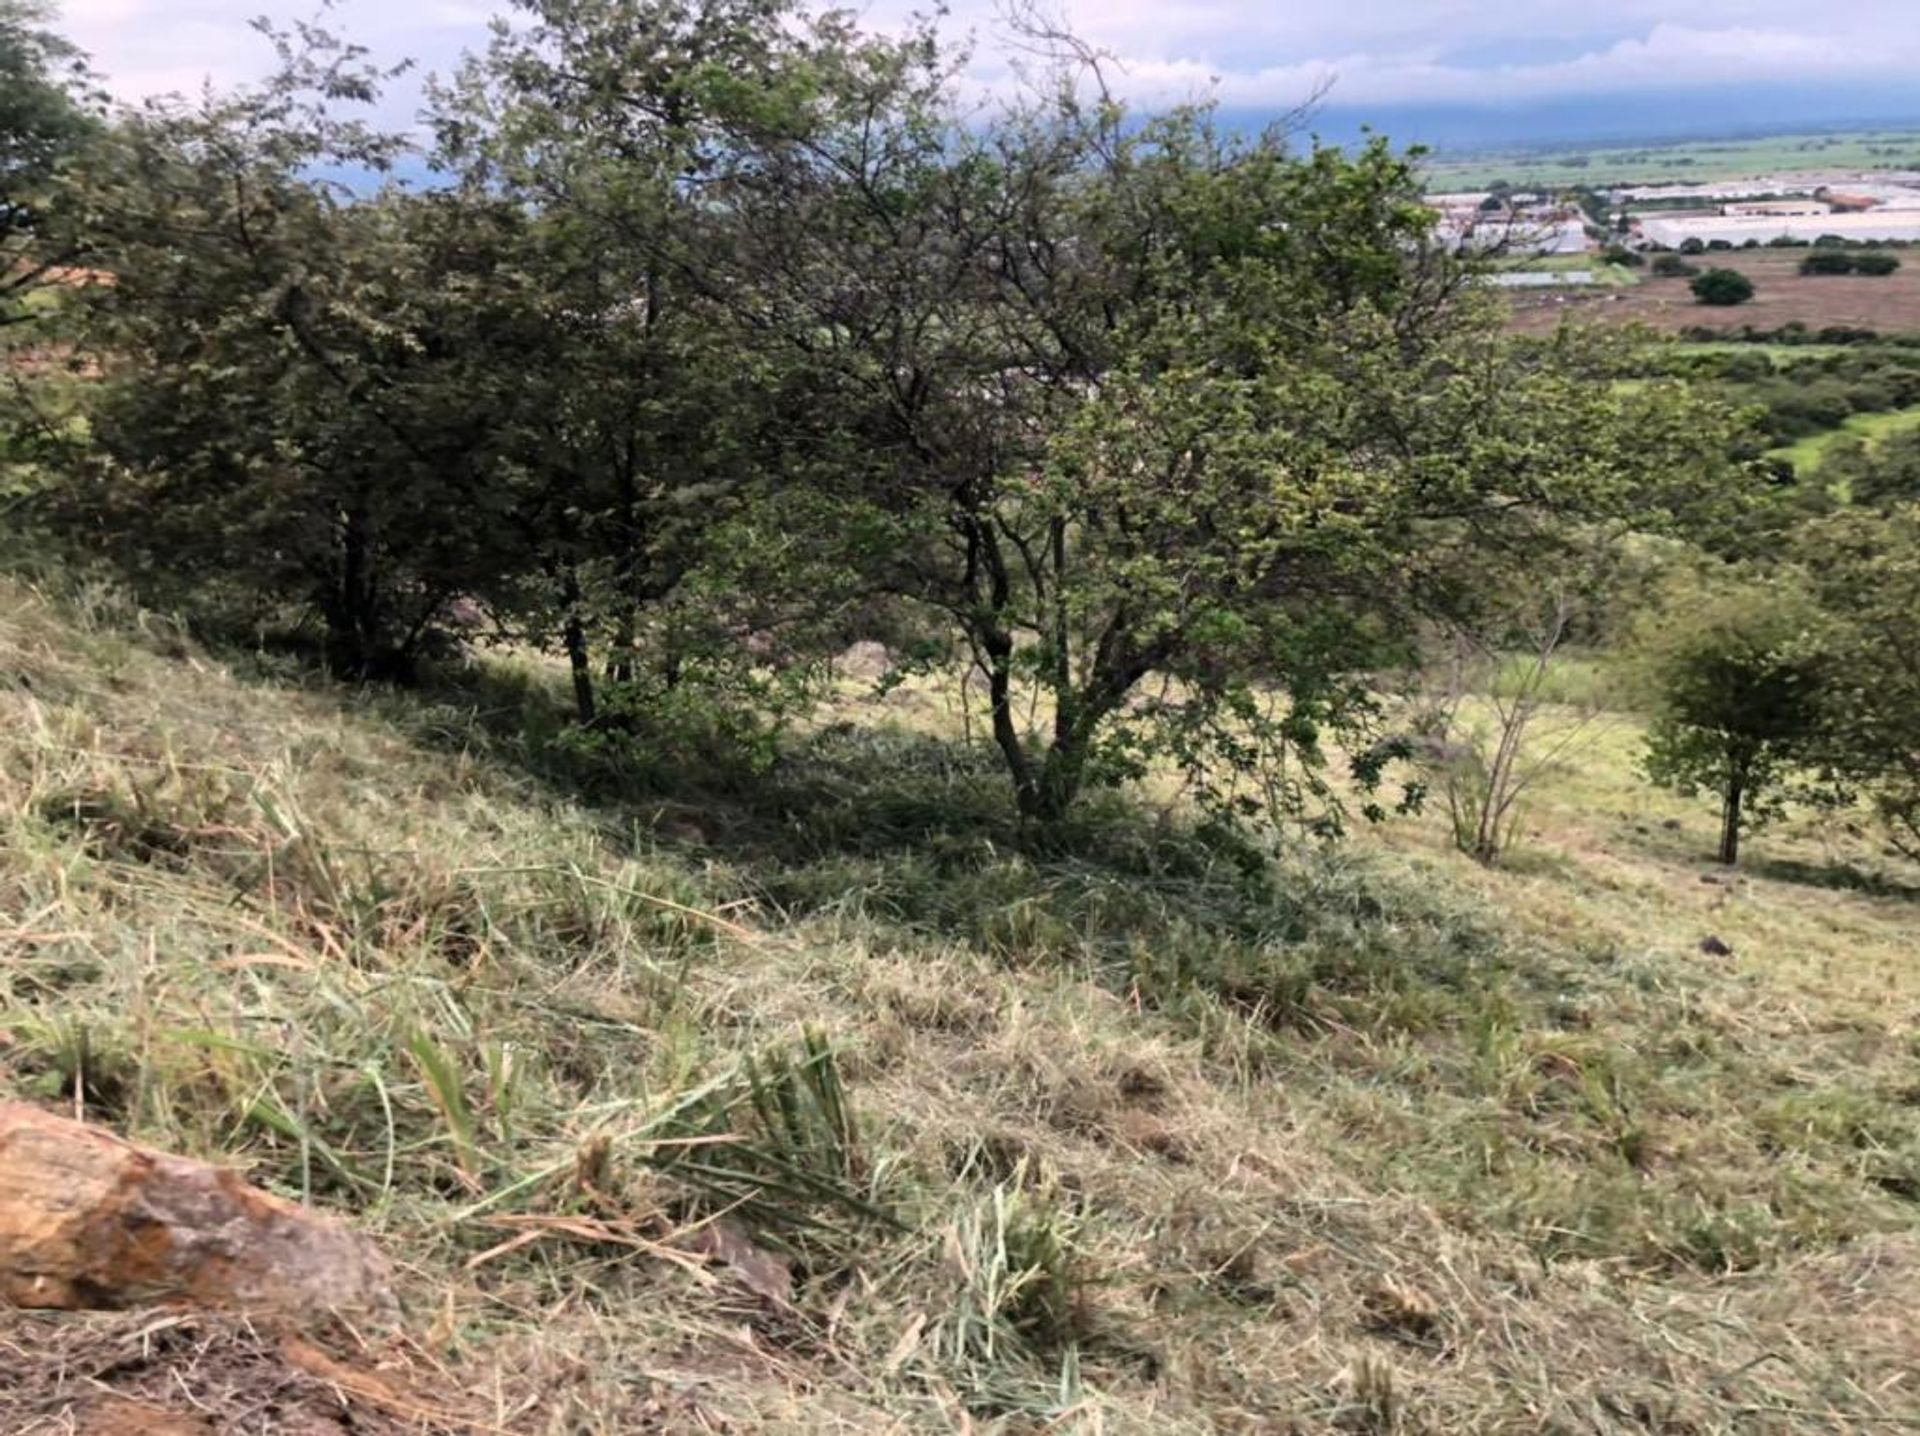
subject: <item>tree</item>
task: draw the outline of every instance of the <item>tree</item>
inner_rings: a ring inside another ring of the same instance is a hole
[[[1903,428],[1871,442],[1855,438],[1845,439],[1829,447],[1817,471],[1821,485],[1842,492],[1855,505],[1887,512],[1902,504],[1920,502],[1920,432]]]
[[[1843,777],[1861,787],[1872,801],[1896,848],[1920,860],[1920,505],[1906,500],[1877,513],[1847,509],[1805,529],[1796,548],[1827,616],[1829,665],[1823,757]]]
[[[329,663],[346,676],[404,675],[450,599],[506,565],[517,536],[504,520],[497,432],[519,402],[537,334],[516,302],[515,237],[525,218],[508,205],[446,193],[353,195],[313,176],[326,167],[378,172],[398,153],[398,143],[334,112],[373,99],[378,78],[357,51],[310,27],[279,38],[283,70],[267,85],[190,107],[161,102],[124,121],[91,166],[85,195],[96,248],[117,282],[87,292],[84,336],[103,370],[91,431],[115,462],[67,497],[71,517],[138,573],[175,583],[182,598],[230,593],[261,609],[292,604],[319,614]]]
[[[1770,584],[1755,580],[1703,592],[1696,587],[1669,593],[1665,607],[1645,628],[1642,639],[1655,707],[1644,762],[1651,780],[1687,796],[1706,791],[1719,799],[1722,818],[1717,860],[1729,866],[1737,863],[1742,836],[1781,814],[1789,797],[1792,777],[1819,757],[1828,672],[1820,654],[1818,616],[1809,602],[1779,581]]]
[[[839,551],[862,583],[945,616],[985,691],[988,721],[1024,815],[1058,819],[1084,789],[1171,759],[1210,800],[1291,811],[1325,795],[1326,737],[1365,732],[1373,712],[1368,669],[1403,647],[1416,619],[1471,609],[1488,565],[1551,561],[1563,517],[1647,511],[1653,489],[1710,472],[1721,424],[1672,385],[1628,392],[1606,383],[1607,359],[1574,335],[1544,344],[1510,344],[1465,271],[1433,248],[1414,163],[1378,142],[1353,153],[1227,133],[1201,108],[1136,123],[1110,98],[1061,82],[991,123],[956,114],[931,55],[919,66],[868,69],[841,113],[800,144],[765,152],[724,191],[749,241],[728,292],[746,297],[752,324],[807,352],[828,413],[850,421],[821,437],[815,486],[826,522],[806,546]]]
[[[1597,706],[1556,702],[1554,689],[1564,651],[1583,617],[1583,596],[1567,584],[1556,582],[1499,606],[1484,629],[1456,628],[1442,639],[1443,659],[1421,676],[1431,695],[1418,698],[1414,725],[1421,757],[1438,775],[1457,849],[1486,866],[1498,866],[1515,843],[1526,797],[1576,746],[1597,733],[1603,715]]]
[[[1707,270],[1694,277],[1690,284],[1690,289],[1699,303],[1716,306],[1735,306],[1753,299],[1755,287],[1750,279],[1740,271],[1716,268]]]
[[[733,230],[719,196],[730,167],[750,162],[753,122],[803,123],[795,92],[810,45],[830,56],[840,36],[805,26],[785,0],[521,0],[527,24],[501,33],[436,100],[441,162],[470,196],[506,195],[534,217],[523,261],[537,284],[542,354],[525,376],[524,420],[507,441],[515,467],[513,507],[533,557],[496,590],[522,636],[560,645],[570,664],[577,717],[604,726],[633,720],[633,704],[676,686],[695,661],[715,661],[742,629],[765,631],[775,620],[737,586],[686,590],[715,549],[709,540],[743,512],[794,432],[785,404],[795,352],[762,341],[714,291]]]
[[[1698,255],[1704,253],[1707,247],[1706,243],[1699,237],[1688,237],[1682,241],[1679,247],[1679,252],[1683,255]]]
[[[52,269],[74,258],[73,246],[47,233],[48,210],[56,180],[64,164],[96,130],[86,89],[87,71],[79,52],[47,27],[48,11],[34,0],[0,0],[0,325],[20,322],[28,316],[19,301]]]

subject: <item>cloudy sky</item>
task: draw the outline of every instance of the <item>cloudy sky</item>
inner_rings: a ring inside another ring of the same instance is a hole
[[[1920,0],[1856,0],[1829,6],[1794,0],[1617,0],[1598,6],[1582,0],[1066,0],[1072,25],[1121,60],[1121,89],[1144,103],[1212,91],[1230,108],[1252,112],[1288,110],[1325,83],[1334,124],[1370,117],[1405,138],[1560,137],[1560,133],[1687,134],[1768,122],[1920,119]],[[265,47],[244,22],[262,12],[282,18],[313,13],[314,0],[63,0],[63,28],[94,56],[117,90],[130,97],[245,79],[262,68]],[[416,57],[427,69],[442,68],[483,40],[489,0],[342,0],[334,24],[387,55]],[[983,79],[995,69],[994,0],[952,0],[953,29],[978,32]],[[915,8],[911,0],[870,0],[863,13],[880,26]]]

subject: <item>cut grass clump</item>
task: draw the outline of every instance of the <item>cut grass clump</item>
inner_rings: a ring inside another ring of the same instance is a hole
[[[1086,1333],[1081,1291],[1081,1262],[1074,1227],[1057,1193],[1033,1182],[1023,1162],[1003,1180],[961,1206],[939,1234],[949,1288],[937,1296],[940,1311],[924,1341],[932,1374],[949,1381],[958,1377],[969,1407],[987,1413],[1021,1412],[1043,1417],[1064,1415],[1079,1403],[1079,1346]]]
[[[794,1049],[776,1048],[745,1059],[731,1080],[703,1088],[698,1099],[676,1105],[670,1121],[653,1124],[646,1159],[653,1169],[674,1180],[697,1199],[689,1215],[699,1218],[725,1214],[745,1222],[764,1239],[786,1243],[813,1233],[852,1239],[844,1224],[850,1220],[898,1230],[902,1223],[879,1204],[884,1176],[869,1160],[836,1053],[821,1033],[809,1029]]]

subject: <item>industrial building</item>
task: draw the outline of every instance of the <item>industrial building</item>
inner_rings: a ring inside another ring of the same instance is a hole
[[[1879,209],[1862,213],[1828,213],[1808,215],[1729,215],[1709,217],[1646,216],[1639,223],[1640,236],[1648,244],[1676,250],[1691,238],[1709,244],[1719,240],[1739,247],[1752,242],[1763,245],[1782,238],[1810,243],[1819,237],[1831,235],[1858,242],[1920,241],[1920,210]]]

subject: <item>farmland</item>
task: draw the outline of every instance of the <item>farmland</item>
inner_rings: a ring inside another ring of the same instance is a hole
[[[1701,257],[1695,262],[1739,270],[1755,283],[1755,298],[1737,308],[1713,309],[1696,303],[1685,278],[1664,278],[1646,274],[1638,286],[1594,292],[1567,290],[1519,296],[1513,300],[1514,328],[1525,333],[1548,333],[1564,320],[1610,324],[1643,324],[1669,334],[1700,327],[1770,331],[1794,323],[1815,330],[1838,326],[1893,334],[1920,331],[1920,260],[1908,263],[1890,277],[1803,276],[1797,271],[1804,249],[1726,251]]]
[[[1865,130],[1598,147],[1574,146],[1438,154],[1428,165],[1430,184],[1435,190],[1473,190],[1504,181],[1523,187],[1536,186],[1696,183],[1816,169],[1886,170],[1920,168],[1920,130]]]

